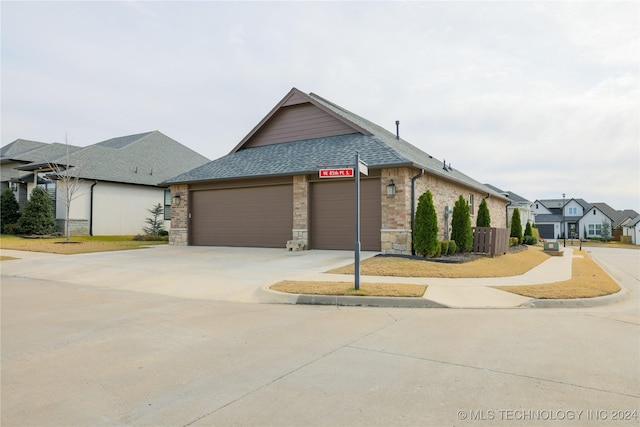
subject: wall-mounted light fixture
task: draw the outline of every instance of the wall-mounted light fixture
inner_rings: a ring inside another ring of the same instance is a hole
[[[175,194],[172,199],[173,206],[174,205],[179,206],[181,198],[179,194]]]
[[[396,192],[396,187],[392,179],[391,181],[387,186],[386,188],[387,192],[387,196],[395,196]]]

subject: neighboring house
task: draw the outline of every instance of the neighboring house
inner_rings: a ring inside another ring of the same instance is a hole
[[[362,176],[360,189],[361,211],[361,248],[366,251],[411,254],[412,227],[418,196],[431,189],[439,221],[440,239],[449,237],[451,208],[461,194],[469,204],[474,219],[482,197],[487,199],[494,227],[506,227],[506,212],[507,198],[409,144],[394,134],[314,94],[305,94],[294,87],[229,154],[166,181],[171,187],[172,196],[180,201],[173,211],[170,235],[170,244],[270,247],[284,248],[289,240],[302,241],[309,249],[332,249],[353,250],[355,238],[355,186],[353,178],[320,178],[319,169],[354,166],[357,152],[368,167],[368,176]]]
[[[640,245],[640,214],[634,218],[626,222],[622,227],[622,236],[631,236],[631,243],[636,245]]]
[[[511,220],[513,215],[513,211],[517,208],[519,211],[523,231],[527,223],[531,223],[532,227],[535,223],[535,215],[532,208],[533,203],[519,195],[510,191],[505,191],[489,184],[484,184],[488,187],[498,193],[503,195],[508,198],[510,202],[507,206],[507,228],[509,228],[511,224]]]
[[[599,209],[612,220],[611,226],[613,239],[619,241],[622,234],[623,236],[623,226],[629,223],[639,215],[636,211],[630,209],[624,210],[616,210],[607,204],[605,203],[592,203],[593,206]]]
[[[604,212],[600,208],[589,203],[582,199],[550,199],[548,200],[536,200],[533,205],[533,210],[536,216],[536,225],[542,238],[549,239],[564,238],[598,238],[602,237],[602,223],[609,223],[609,235],[611,236],[611,226],[614,221]]]
[[[169,190],[158,183],[205,163],[209,160],[158,131],[110,139],[87,147],[80,147],[57,143],[49,144],[19,139],[4,147],[0,150],[1,176],[1,189],[11,188],[22,207],[35,184],[47,189],[53,200],[56,222],[59,230],[63,231],[66,214],[64,192],[58,191],[56,181],[52,177],[51,164],[70,165],[69,175],[80,177],[80,185],[72,200],[69,218],[72,235],[128,235],[141,233],[146,218],[150,217],[149,208],[160,203],[165,209],[166,229],[170,225],[171,201]]]

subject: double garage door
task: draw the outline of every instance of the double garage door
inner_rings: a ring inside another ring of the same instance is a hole
[[[293,184],[274,185],[192,191],[191,199],[190,241],[192,245],[213,246],[236,246],[284,248],[287,241],[292,238],[293,220]],[[353,250],[355,237],[355,190],[353,181],[332,181],[315,182],[309,183],[309,244],[311,249],[330,249]],[[381,222],[380,179],[361,180],[361,250],[379,251]]]

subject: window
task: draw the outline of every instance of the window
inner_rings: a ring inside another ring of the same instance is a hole
[[[577,207],[569,207],[569,215],[576,215],[578,214],[577,209]]]
[[[469,209],[471,217],[472,216],[474,216],[474,198],[473,194],[469,194],[468,201]]]
[[[596,211],[595,208],[593,211],[593,215],[596,215]]]
[[[57,191],[56,183],[52,181],[45,181],[37,184],[37,186],[44,189],[48,194],[51,200],[52,213],[55,219],[56,218],[57,212],[56,207],[57,209],[57,201],[56,199],[57,195]]]
[[[166,189],[164,193],[164,219],[166,220],[170,220],[171,218],[171,193],[170,189]]]
[[[589,237],[593,237],[600,236],[601,234],[601,224],[588,224],[588,235]]]

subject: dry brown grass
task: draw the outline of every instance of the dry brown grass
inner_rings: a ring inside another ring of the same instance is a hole
[[[354,282],[347,282],[281,281],[271,286],[270,289],[282,292],[296,294],[333,295],[374,296],[403,297],[422,297],[427,287],[423,285],[376,283],[361,283],[358,291],[354,290]]]
[[[74,254],[135,249],[146,247],[159,244],[165,244],[168,242],[162,241],[134,241],[132,236],[80,236],[71,238],[71,243],[65,243],[65,238],[28,239],[15,236],[2,235],[0,239],[0,247],[3,249],[62,254]]]
[[[562,299],[589,298],[612,294],[618,292],[620,288],[611,277],[598,266],[586,252],[582,251],[574,250],[574,255],[583,257],[574,257],[572,261],[572,277],[570,280],[548,284],[540,285],[506,286],[494,287],[497,289],[517,294],[528,297],[542,299]]]
[[[361,262],[361,275],[409,277],[469,278],[504,277],[520,275],[548,259],[549,255],[543,252],[541,247],[529,247],[528,249],[517,253],[504,255],[492,258],[488,257],[482,257],[466,263],[458,264],[443,263],[396,257],[375,257],[367,259]],[[332,270],[327,273],[346,274],[354,274],[354,266],[353,264]]]

